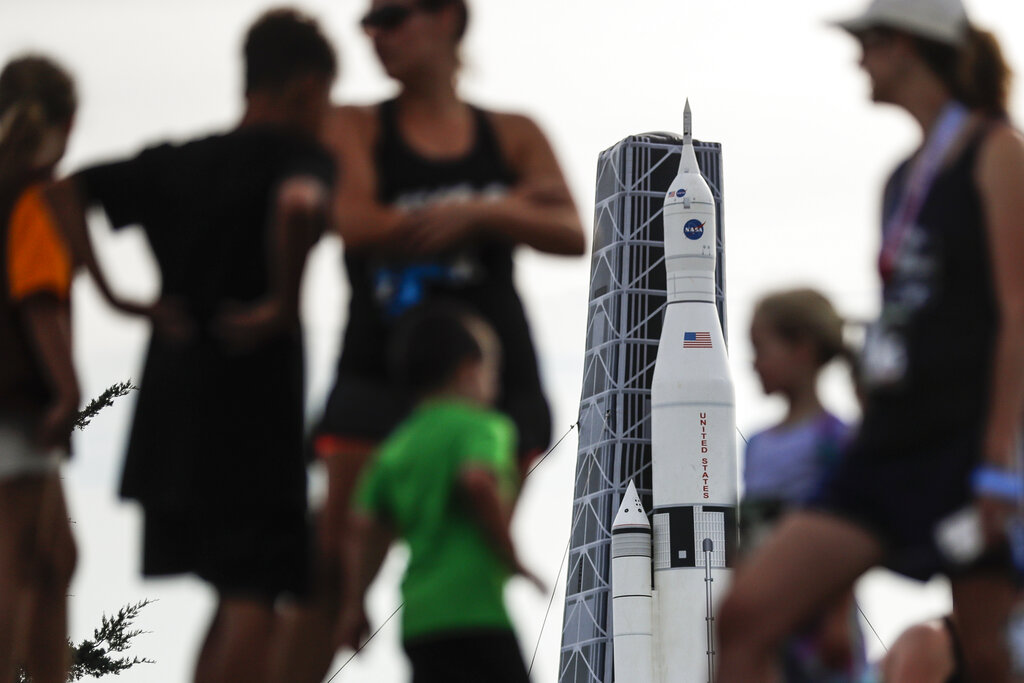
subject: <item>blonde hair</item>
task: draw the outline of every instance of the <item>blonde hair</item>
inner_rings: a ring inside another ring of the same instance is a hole
[[[755,306],[754,317],[762,317],[785,341],[793,343],[809,341],[816,347],[818,363],[822,366],[834,359],[839,358],[853,364],[853,353],[845,343],[843,333],[844,321],[827,298],[819,291],[809,288],[798,288],[771,293],[763,297]]]

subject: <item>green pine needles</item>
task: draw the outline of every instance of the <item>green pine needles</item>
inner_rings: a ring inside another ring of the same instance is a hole
[[[94,630],[92,639],[83,640],[77,647],[68,642],[72,650],[72,664],[69,674],[68,681],[77,681],[87,676],[97,678],[111,674],[116,675],[138,664],[155,663],[151,659],[134,656],[130,657],[119,656],[129,649],[134,638],[149,632],[133,628],[133,624],[141,609],[150,604],[151,600],[147,599],[121,608],[116,615],[109,617],[103,614],[100,628]]]
[[[132,391],[139,389],[130,379],[124,382],[117,383],[109,387],[105,390],[97,397],[92,400],[83,410],[79,412],[74,422],[74,426],[79,430],[83,430],[100,411],[105,408],[113,405],[114,399],[125,396]]]

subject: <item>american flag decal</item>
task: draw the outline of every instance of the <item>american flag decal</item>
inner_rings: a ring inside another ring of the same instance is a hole
[[[683,345],[683,349],[694,348],[712,348],[711,336],[709,332],[684,332]]]

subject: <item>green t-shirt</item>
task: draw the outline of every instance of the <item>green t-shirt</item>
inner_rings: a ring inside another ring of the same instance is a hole
[[[425,402],[382,444],[362,474],[354,503],[357,509],[389,524],[410,546],[410,560],[401,586],[404,601],[403,638],[407,639],[429,633],[474,628],[512,628],[503,601],[503,587],[510,573],[488,539],[457,482],[464,467],[486,467],[495,473],[502,496],[511,502],[517,485],[515,457],[515,426],[501,414],[468,403],[448,399]]]

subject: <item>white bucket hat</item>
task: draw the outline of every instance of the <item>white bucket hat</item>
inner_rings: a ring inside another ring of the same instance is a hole
[[[894,29],[924,38],[955,46],[962,44],[967,34],[968,22],[966,11],[961,0],[873,0],[863,13],[853,18],[834,22],[838,26],[856,35],[868,29],[881,27]]]

